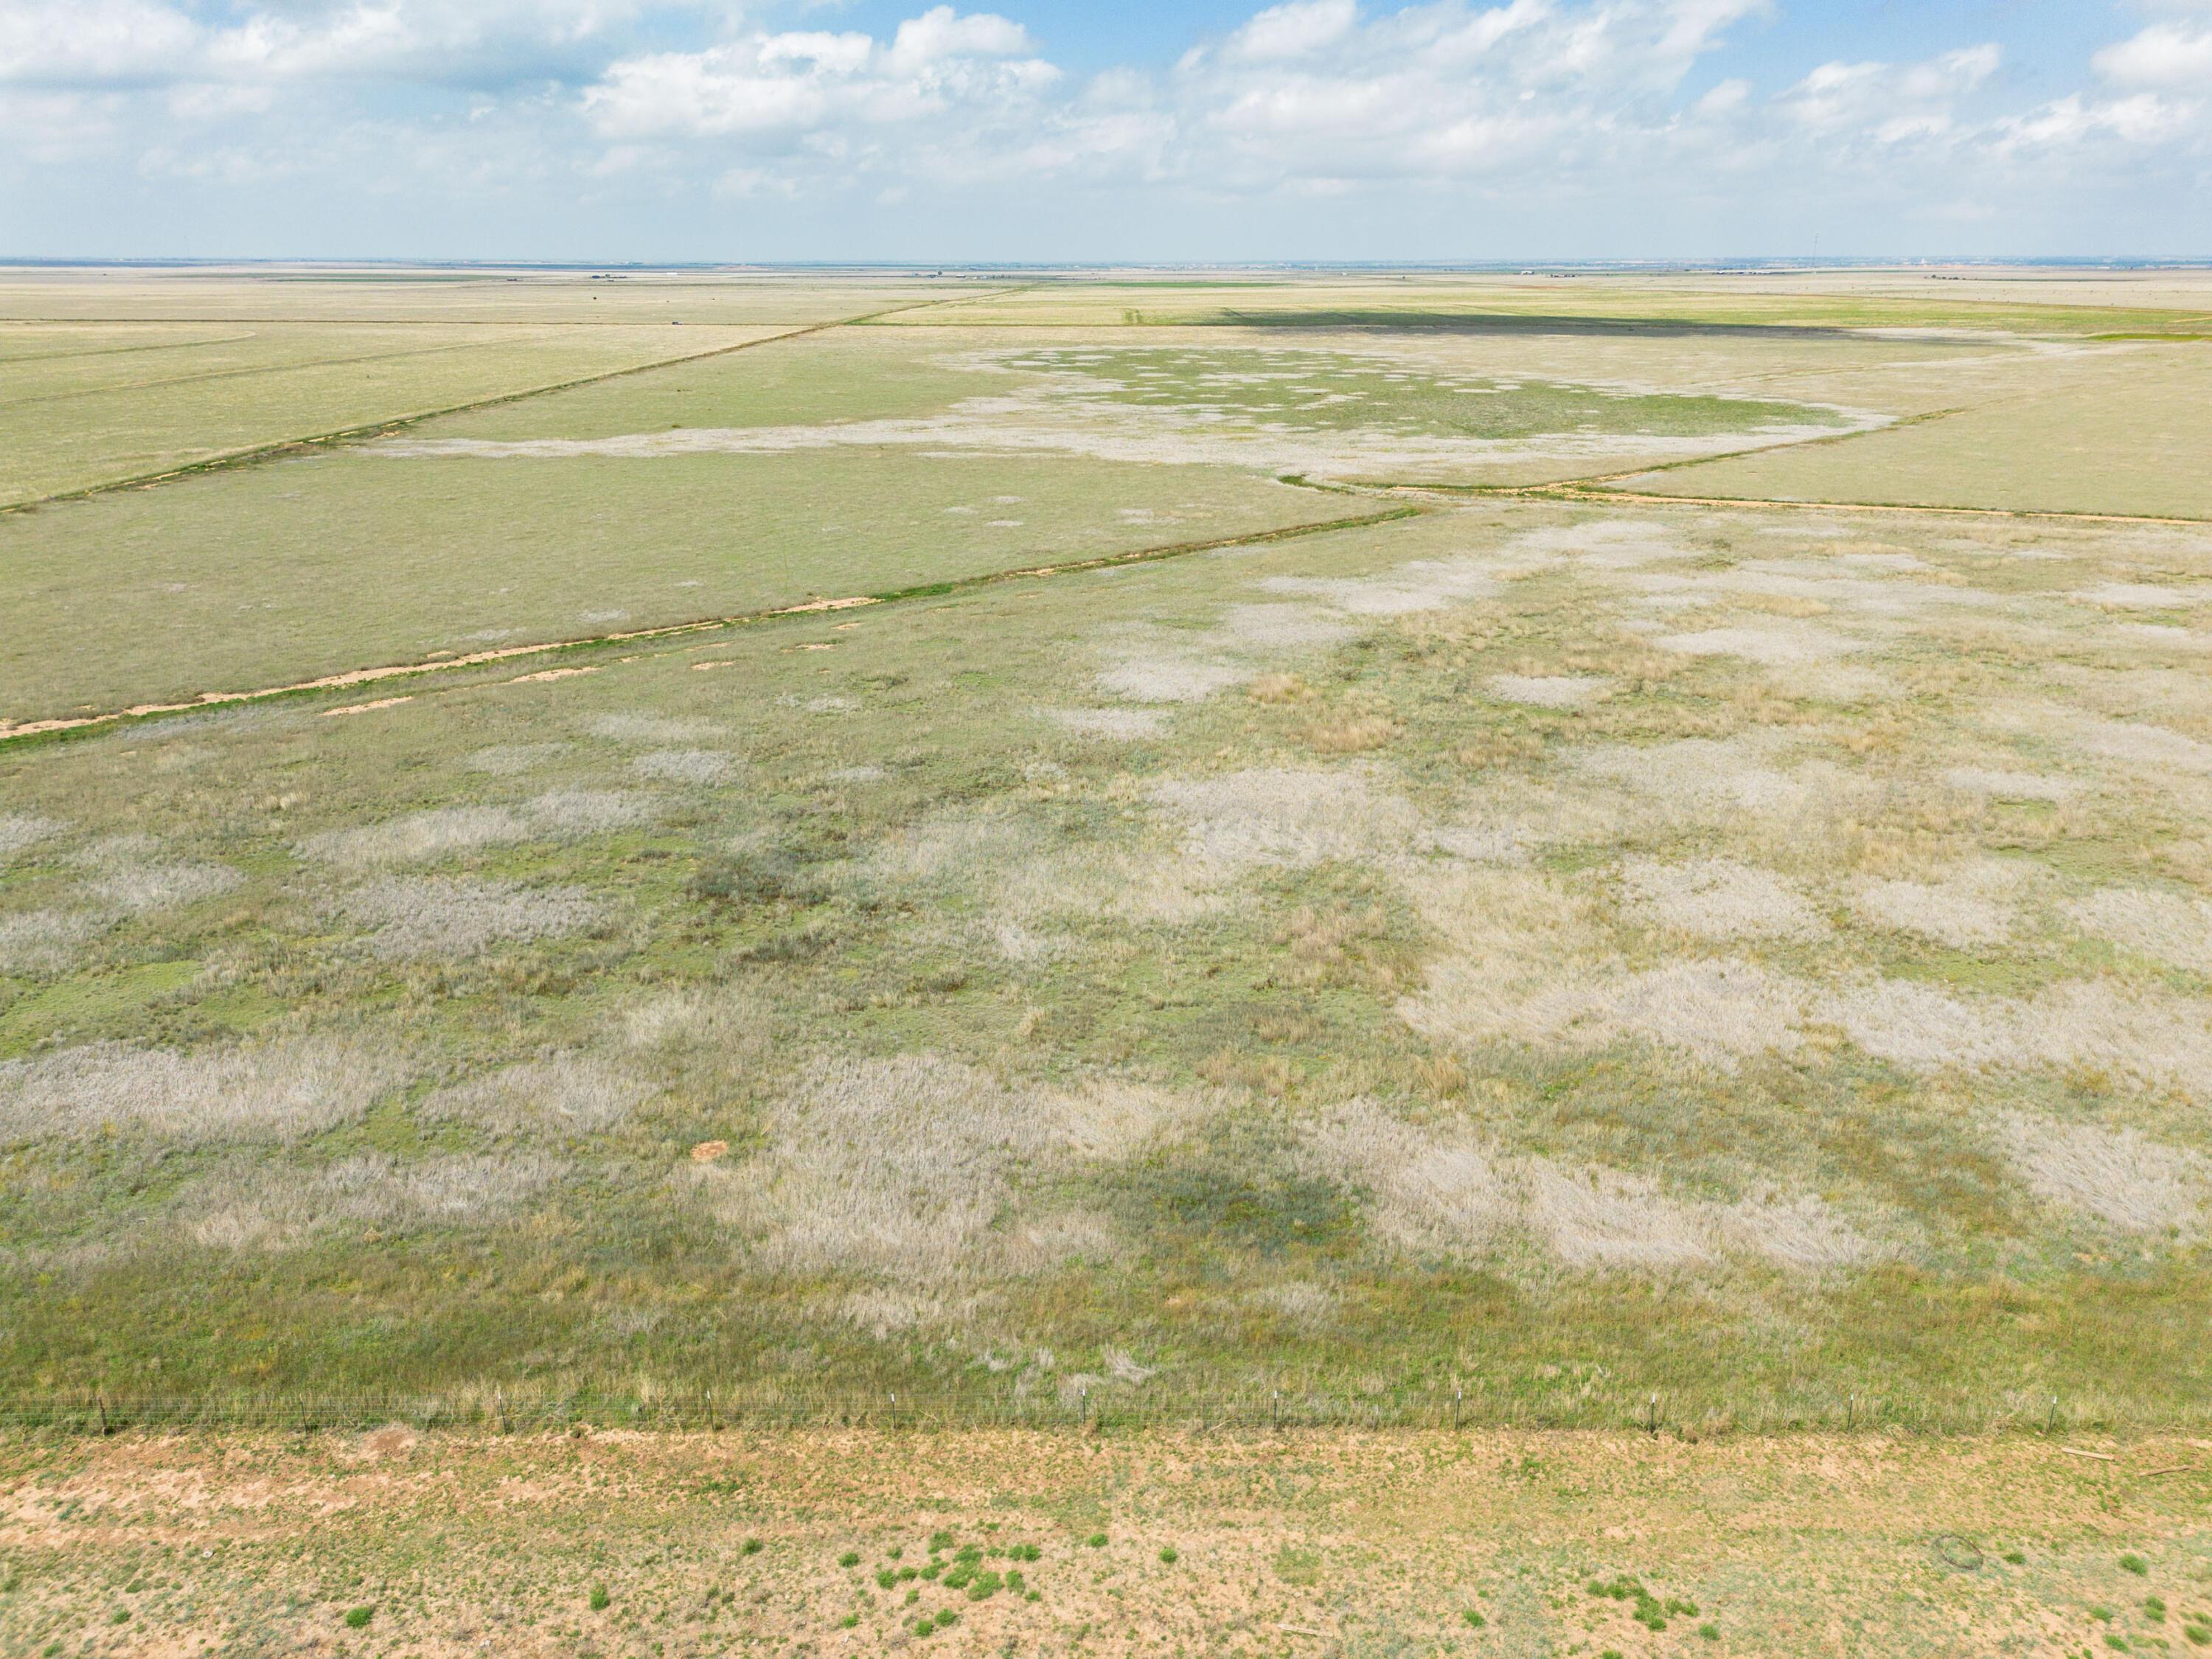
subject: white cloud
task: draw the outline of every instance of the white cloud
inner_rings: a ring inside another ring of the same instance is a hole
[[[2202,93],[2212,88],[2212,24],[2196,28],[2179,23],[2158,23],[2095,54],[2094,69],[2106,80],[2124,86]]]
[[[1060,77],[1057,68],[1034,55],[1025,30],[992,13],[959,15],[942,6],[901,25],[889,46],[864,33],[755,33],[697,52],[651,53],[616,61],[583,94],[582,109],[596,130],[607,137],[678,136],[705,137],[816,132],[842,125],[867,128],[1029,103]]]
[[[1354,0],[1295,0],[1262,10],[1230,37],[1224,52],[1231,58],[1253,62],[1273,62],[1305,58],[1345,38],[1357,24],[1358,9]]]
[[[690,205],[746,201],[748,226],[830,199],[854,203],[853,226],[879,223],[867,203],[898,204],[914,224],[955,191],[990,185],[993,210],[945,226],[1024,224],[1006,205],[1021,199],[1079,222],[1081,191],[1144,191],[1138,228],[1175,215],[1208,246],[1223,223],[1402,225],[1412,248],[1435,226],[1613,224],[1623,240],[1699,215],[1749,244],[1855,202],[1881,227],[1979,214],[1991,240],[2068,200],[2139,199],[2160,239],[2203,240],[2203,173],[2212,148],[2212,3],[2148,0],[2145,26],[2079,64],[2078,85],[2029,105],[2008,97],[2002,41],[1970,45],[1916,62],[1886,59],[1878,23],[1859,27],[1860,56],[1777,74],[1771,41],[1748,51],[1770,0],[1283,0],[1194,45],[1175,64],[1066,76],[1023,19],[1050,15],[1036,0],[980,0],[1005,12],[923,3],[873,28],[773,27],[809,12],[802,0],[1,0],[0,181],[46,191],[56,225],[88,224],[76,173],[179,180],[178,199],[215,200],[259,176],[348,193],[434,191],[458,204],[515,201],[515,224],[570,222],[578,200]],[[678,222],[677,205],[623,222]]]
[[[1829,63],[1817,67],[1778,100],[1778,107],[1807,131],[1819,135],[1861,134],[1886,143],[1951,131],[1959,101],[1981,87],[2001,67],[2002,52],[1996,45],[1985,44],[1913,64]]]

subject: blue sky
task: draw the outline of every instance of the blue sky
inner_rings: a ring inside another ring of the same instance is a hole
[[[1112,4],[1010,0],[980,7],[840,0],[0,0],[0,255],[794,260],[1526,259],[1799,255],[2212,255],[2212,0],[1303,0]]]

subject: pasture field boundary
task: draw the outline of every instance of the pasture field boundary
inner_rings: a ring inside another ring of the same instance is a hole
[[[1409,503],[1377,513],[1285,526],[1224,538],[1173,544],[1078,560],[1006,569],[870,593],[811,599],[799,604],[580,638],[507,647],[449,658],[368,667],[280,685],[240,691],[204,693],[186,702],[143,704],[89,714],[0,725],[0,748],[170,715],[398,681],[528,659],[675,639],[787,618],[948,596],[994,585],[1170,560],[1200,553],[1270,544],[1335,531],[1363,528],[1419,516],[1424,509]]]
[[[1378,499],[1424,495],[1445,500],[1503,500],[1546,501],[1570,505],[1632,504],[1826,513],[1850,513],[1982,518],[2076,524],[2115,524],[2195,528],[2212,525],[2212,517],[2094,513],[2084,511],[1830,500],[1691,495],[1612,489],[1603,480],[1663,470],[1651,467],[1632,474],[1613,474],[1526,484],[1456,483],[1440,482],[1370,480],[1326,483],[1296,474],[1277,474],[1277,482],[1309,490]]]
[[[420,1429],[496,1433],[581,1433],[601,1428],[675,1433],[731,1429],[857,1429],[929,1431],[1018,1428],[1060,1431],[1328,1430],[1668,1433],[1699,1437],[1818,1433],[1936,1437],[2008,1435],[2051,1440],[2203,1433],[2212,1428],[2212,1408],[2138,1424],[2048,1397],[1943,1403],[1843,1394],[1729,1402],[1700,1394],[1677,1399],[1662,1391],[1622,1388],[1599,1397],[1546,1401],[1493,1394],[1475,1382],[1376,1398],[1298,1385],[1285,1378],[1285,1386],[1133,1395],[1116,1389],[1024,1395],[1005,1386],[896,1391],[735,1384],[617,1394],[582,1388],[550,1394],[514,1394],[485,1384],[444,1393],[129,1395],[95,1390],[0,1398],[0,1431],[102,1437],[127,1431],[351,1431],[402,1422]]]
[[[1987,518],[2046,522],[2198,527],[2212,524],[2212,518],[1966,506],[1769,498],[1679,495],[1656,492],[1626,491],[1573,481],[1547,488],[1542,498],[1583,503],[1626,502],[1718,507]]]
[[[145,489],[205,473],[229,471],[270,460],[313,453],[350,442],[395,435],[421,422],[449,416],[474,412],[635,375],[699,362],[844,327],[861,325],[898,313],[950,304],[975,296],[956,295],[794,327],[780,333],[554,383],[526,388],[311,435],[284,438],[205,458],[183,465],[0,505],[0,518],[129,489]],[[1021,292],[1019,285],[1005,292]]]
[[[300,372],[305,370],[392,362],[477,349],[482,342],[465,341],[344,356],[316,359],[309,362],[260,365],[184,374],[113,386],[94,386],[34,395],[10,401],[8,407],[18,408],[66,402],[81,398],[139,392],[179,386]]]

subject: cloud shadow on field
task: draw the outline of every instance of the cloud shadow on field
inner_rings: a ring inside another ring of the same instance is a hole
[[[1257,312],[1224,310],[1202,320],[1219,325],[1287,329],[1359,329],[1521,337],[1554,336],[1605,337],[1632,337],[1830,342],[1858,338],[1876,323],[1862,325],[1822,325],[1700,321],[1677,318],[1602,317],[1549,313],[1491,313],[1395,308],[1322,308]],[[1983,343],[1964,340],[1916,340],[1916,344],[1977,349]]]

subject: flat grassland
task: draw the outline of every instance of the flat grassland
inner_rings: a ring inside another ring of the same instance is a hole
[[[878,1554],[927,1559],[922,1490],[965,1542],[998,1546],[971,1494],[999,1480],[1079,1532],[1082,1482],[1055,1459],[1117,1458],[1107,1556],[1072,1555],[934,1640],[1267,1650],[1708,1651],[1670,1598],[1723,1606],[1721,1651],[2075,1651],[2084,1640],[2181,1640],[2207,1540],[2187,1437],[2212,1429],[2212,473],[2196,434],[2212,284],[2197,272],[1519,278],[945,278],[234,271],[0,280],[0,351],[30,366],[0,577],[0,1407],[14,1423],[0,1628],[154,1649],[185,1631],[276,1651],[315,1640],[435,1652],[487,1604],[407,1565],[412,1521],[226,1578],[122,1525],[56,1530],[118,1494],[221,1488],[228,1446],[295,1495],[386,1480],[414,1517],[447,1475],[489,1514],[542,1489],[572,1507],[574,1552],[488,1527],[469,1559],[544,1591],[471,1643],[641,1652],[702,1622],[759,1644],[921,1641]],[[549,1441],[547,1425],[1025,1424],[1030,1437],[860,1439],[848,1497],[764,1494],[760,1469],[836,1458],[836,1440]],[[1692,1455],[1607,1437],[1638,1424],[1689,1433],[1751,1507],[1701,1510],[1602,1469]],[[1905,1520],[1790,1545],[1823,1459],[1881,1473]],[[1389,1470],[1479,1469],[1489,1546],[1468,1553],[1455,1498],[1400,1505]],[[470,1423],[408,1462],[272,1428]],[[1296,1453],[1076,1430],[1298,1423]],[[645,1560],[591,1502],[616,1489],[700,1547]],[[722,1494],[794,1552],[712,1565]],[[1176,1510],[1176,1472],[1220,1459],[1256,1486]],[[1666,1637],[1578,1580],[1644,1574]],[[1189,1607],[1159,1548],[1236,1559]],[[331,1628],[356,1573],[380,1586],[365,1637]],[[2094,1430],[2142,1481],[2054,1448]],[[900,1484],[933,1455],[969,1485]],[[1579,1504],[1573,1550],[1541,1508]]]

